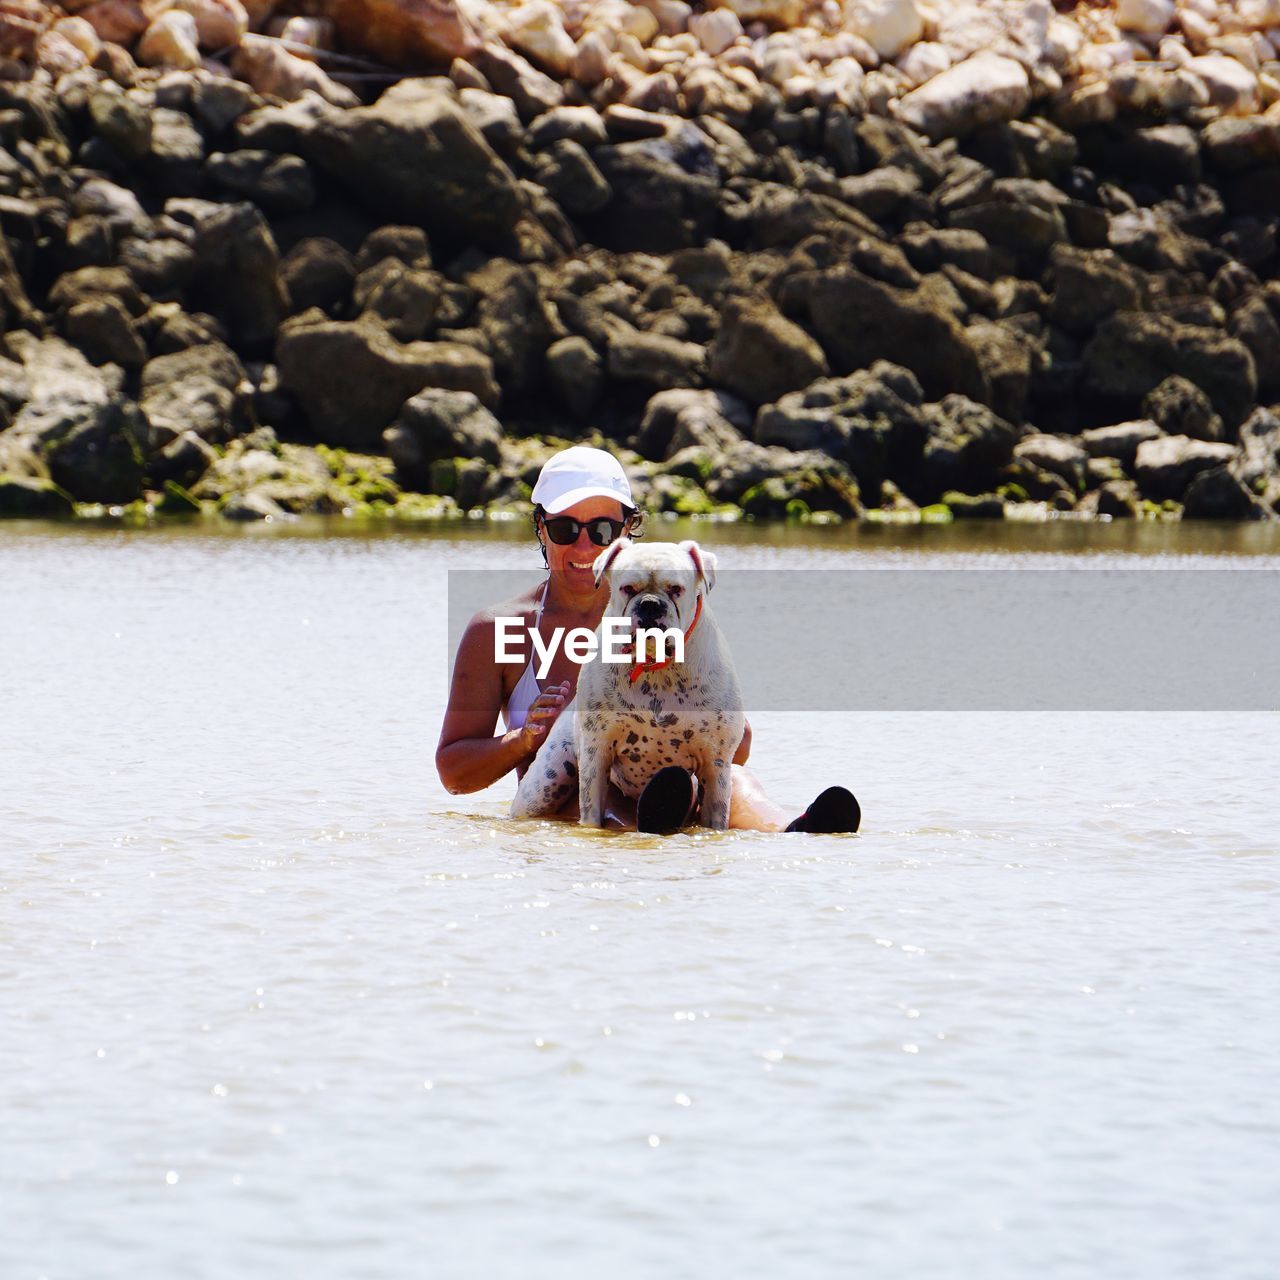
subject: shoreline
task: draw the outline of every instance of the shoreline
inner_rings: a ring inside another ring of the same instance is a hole
[[[618,450],[647,509],[713,519],[928,522],[955,519],[1273,519],[1280,515],[1280,57],[1280,5],[1142,2],[1054,11],[1051,5],[743,2],[701,11],[680,3],[509,6],[387,3],[354,44],[339,0],[301,16],[231,0],[98,0],[67,17],[14,0],[0,14],[0,220],[7,246],[0,260],[0,514],[156,517],[183,510],[247,520],[330,513],[401,521],[526,512],[530,478],[555,446],[584,441]],[[18,47],[35,10],[54,18]],[[370,70],[398,48],[401,68]]]

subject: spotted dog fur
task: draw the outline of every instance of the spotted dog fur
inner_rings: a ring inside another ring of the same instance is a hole
[[[692,541],[640,545],[621,537],[594,561],[596,584],[608,575],[611,591],[604,617],[627,617],[632,624],[688,631],[700,595],[703,603],[696,628],[685,641],[685,661],[642,674],[634,684],[629,681],[630,664],[603,662],[603,626],[597,631],[598,655],[582,666],[573,703],[562,711],[519,785],[511,810],[513,817],[538,817],[556,812],[577,787],[582,824],[601,827],[609,780],[628,796],[637,797],[654,774],[665,765],[680,765],[697,774],[702,798],[698,821],[703,826],[722,831],[728,827],[732,758],[743,733],[745,720],[741,693],[729,650],[705,599],[715,582],[715,557]]]

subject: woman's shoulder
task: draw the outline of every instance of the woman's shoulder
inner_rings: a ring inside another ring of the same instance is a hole
[[[528,624],[536,610],[542,583],[536,583],[528,589],[513,596],[508,599],[480,609],[471,617],[466,630],[468,635],[489,635],[493,633],[499,619],[517,618]]]

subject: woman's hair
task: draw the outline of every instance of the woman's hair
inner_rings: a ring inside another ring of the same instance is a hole
[[[623,521],[634,520],[633,528],[626,536],[634,539],[638,539],[644,536],[643,523],[646,514],[642,508],[621,504],[623,509]],[[538,534],[538,521],[540,517],[546,518],[547,514],[541,504],[535,504],[532,513],[532,520],[535,536],[538,540],[545,564],[547,563],[546,550],[541,538]]]

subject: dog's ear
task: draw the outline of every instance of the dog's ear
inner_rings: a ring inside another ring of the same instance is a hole
[[[694,540],[685,540],[678,545],[688,553],[692,561],[696,576],[705,582],[708,592],[714,587],[716,576],[716,557],[712,552],[704,550]]]
[[[609,569],[616,556],[625,548],[633,545],[631,540],[624,536],[620,536],[596,558],[593,564],[594,585],[599,586],[604,575]]]

